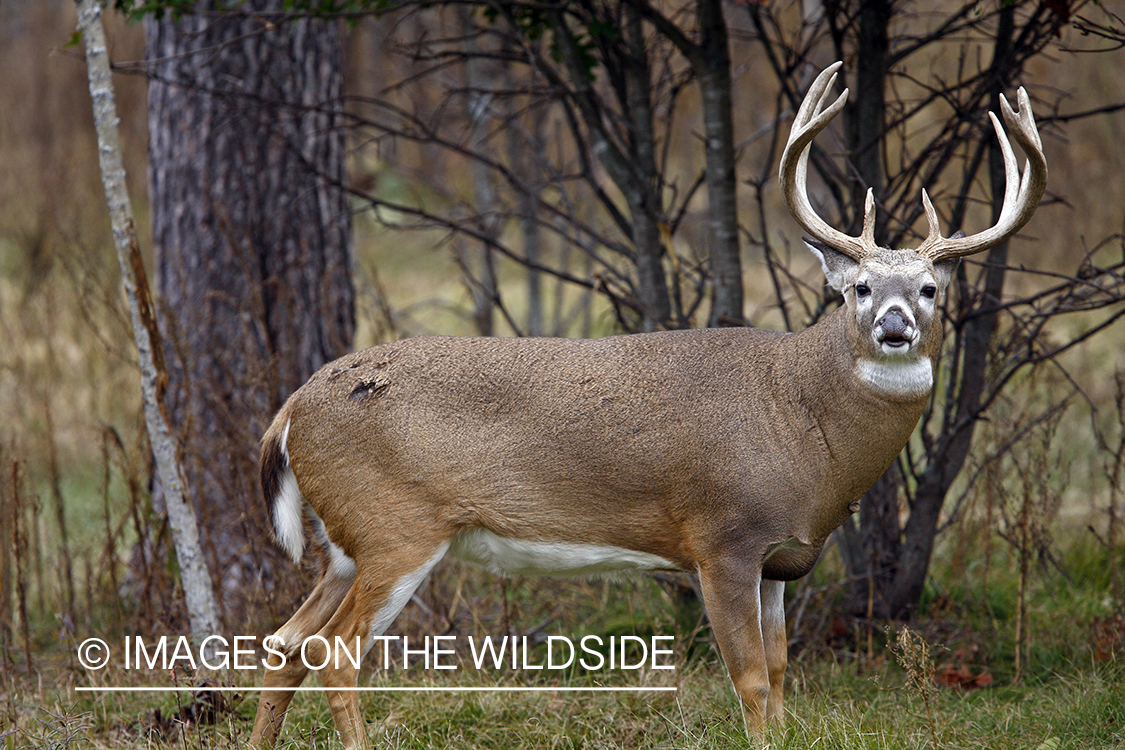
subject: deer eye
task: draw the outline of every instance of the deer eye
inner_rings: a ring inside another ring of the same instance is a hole
[[[937,292],[937,288],[933,285],[925,285],[921,290],[921,295],[928,299],[935,299]]]
[[[855,291],[858,297],[866,297],[871,294],[871,288],[864,283],[857,283],[855,286]]]

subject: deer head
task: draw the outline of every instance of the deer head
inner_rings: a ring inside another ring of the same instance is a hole
[[[782,193],[792,215],[810,236],[804,240],[820,260],[828,283],[843,295],[854,320],[848,331],[855,354],[870,373],[881,371],[879,365],[905,364],[937,353],[936,307],[961,257],[982,252],[1011,237],[1030,220],[1046,187],[1047,166],[1026,90],[1018,89],[1018,112],[1000,95],[1002,118],[1029,159],[1022,175],[1012,148],[998,117],[989,113],[1004,156],[1006,188],[1000,216],[993,227],[968,237],[959,231],[947,239],[940,232],[937,214],[924,188],[922,200],[929,227],[928,237],[914,250],[879,247],[874,240],[875,204],[873,190],[867,191],[862,232],[858,237],[849,236],[828,225],[814,210],[807,194],[807,171],[811,142],[845,106],[849,92],[846,88],[835,100],[828,104],[840,61],[823,70],[813,83],[797,113],[781,161],[779,177]],[[912,387],[928,390],[930,383],[921,378]]]

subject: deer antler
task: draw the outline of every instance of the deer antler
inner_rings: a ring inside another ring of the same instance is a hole
[[[794,119],[787,145],[782,155],[779,176],[782,193],[792,216],[813,238],[859,262],[874,249],[874,225],[875,217],[873,192],[869,189],[867,194],[863,230],[859,237],[852,237],[833,228],[817,215],[809,200],[807,192],[807,164],[812,141],[843,108],[849,93],[848,88],[833,102],[826,107],[827,94],[833,85],[842,62],[836,62],[820,73],[809,89]]]
[[[1045,189],[1047,168],[1040,138],[1026,91],[1021,87],[1018,92],[1019,111],[1014,111],[1004,96],[1000,96],[1001,110],[1006,124],[1029,159],[1021,178],[1018,162],[1003,128],[994,113],[989,112],[1002,150],[1005,164],[1006,188],[1000,218],[992,228],[967,237],[946,238],[941,235],[937,215],[925,190],[922,196],[930,232],[917,251],[933,260],[964,256],[984,251],[1013,235],[1030,220]],[[807,192],[807,163],[812,141],[843,108],[849,92],[847,88],[834,102],[826,106],[827,94],[835,81],[841,62],[836,62],[821,72],[809,89],[794,119],[789,139],[781,159],[779,176],[782,193],[793,217],[813,238],[858,261],[875,250],[874,236],[875,215],[873,193],[869,188],[866,198],[863,231],[859,237],[852,237],[833,228],[817,215],[810,203]]]
[[[934,260],[964,256],[984,251],[1012,236],[1028,222],[1035,211],[1046,186],[1047,167],[1041,141],[1025,89],[1021,86],[1017,93],[1019,111],[1014,111],[1005,97],[1000,95],[1001,109],[1005,122],[1027,157],[1027,164],[1021,177],[1018,162],[1003,128],[994,113],[989,112],[1003,154],[1006,180],[1005,196],[997,223],[991,228],[967,237],[944,238],[939,230],[937,215],[924,188],[923,201],[930,232],[917,252]]]

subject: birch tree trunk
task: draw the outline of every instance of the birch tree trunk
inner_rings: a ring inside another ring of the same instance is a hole
[[[218,631],[219,623],[212,584],[201,549],[196,517],[187,498],[176,445],[162,405],[162,384],[166,379],[161,354],[161,347],[144,267],[137,241],[132,210],[126,187],[117,124],[117,117],[99,0],[78,0],[78,26],[85,43],[90,91],[99,146],[100,163],[116,248],[138,350],[145,421],[155,460],[157,474],[164,489],[164,501],[179,564],[191,631],[197,642]]]

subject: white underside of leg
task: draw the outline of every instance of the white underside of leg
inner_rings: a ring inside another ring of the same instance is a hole
[[[309,518],[318,542],[329,551],[329,573],[336,577],[347,579],[354,579],[356,568],[354,560],[345,553],[343,549],[331,541],[323,521],[311,506],[306,503],[305,508],[306,513]]]
[[[406,574],[398,580],[388,599],[376,614],[372,622],[369,638],[364,651],[369,650],[374,643],[373,638],[382,634],[398,615],[421,583],[433,568],[444,556],[449,547],[449,543],[443,543],[429,560],[417,569]]]
[[[784,631],[786,625],[785,620],[784,595],[785,584],[783,581],[763,580],[761,584],[761,620],[764,633],[769,628],[778,629]]]

